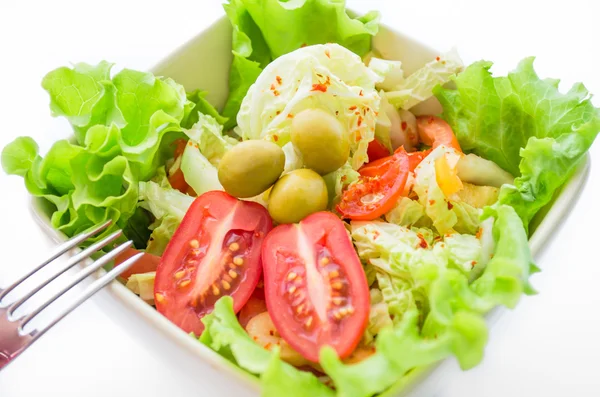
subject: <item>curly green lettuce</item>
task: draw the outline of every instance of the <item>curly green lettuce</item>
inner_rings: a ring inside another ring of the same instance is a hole
[[[511,205],[517,212],[527,227],[535,214],[551,200],[557,189],[565,183],[589,149],[600,130],[600,110],[593,106],[590,94],[581,83],[577,83],[565,94],[558,91],[558,80],[539,78],[533,68],[534,58],[525,58],[508,76],[494,77],[490,74],[491,62],[483,61],[474,63],[453,79],[456,87],[451,89],[438,87],[433,91],[444,108],[443,116],[452,127],[463,149],[490,160],[517,177],[512,185],[504,185],[500,192],[499,203]]]
[[[50,106],[54,116],[64,116],[71,124],[77,141],[62,140],[55,143],[44,157],[40,155],[37,145],[31,137],[21,137],[6,146],[2,152],[2,165],[6,173],[22,176],[29,191],[34,196],[44,198],[55,206],[51,219],[51,225],[69,237],[98,223],[111,219],[115,222],[112,227],[96,238],[100,238],[116,228],[123,228],[126,236],[135,240],[137,248],[143,248],[141,222],[146,226],[152,221],[137,208],[139,192],[138,183],[151,179],[174,153],[174,140],[185,137],[181,123],[189,122],[191,113],[201,111],[216,115],[216,110],[203,100],[201,93],[192,94],[193,101],[187,98],[184,88],[169,78],[159,78],[149,73],[125,69],[111,77],[111,63],[104,61],[95,66],[81,63],[70,68],[62,67],[50,72],[44,77],[42,85],[50,95]]]

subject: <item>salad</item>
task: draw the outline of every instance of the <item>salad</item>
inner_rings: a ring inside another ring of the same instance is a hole
[[[456,51],[441,54],[413,73],[405,73],[401,61],[386,59],[370,45],[378,30],[379,13],[350,17],[341,0],[231,0],[224,7],[233,29],[228,101],[218,111],[202,91],[189,91],[172,79],[128,69],[111,74],[112,63],[104,61],[96,65],[81,63],[52,70],[42,81],[53,114],[69,119],[75,139],[57,141],[43,157],[32,137],[19,137],[1,151],[4,172],[23,177],[28,192],[53,206],[51,224],[69,237],[110,218],[115,222],[98,240],[120,227],[135,246],[118,258],[114,267],[141,250],[144,257],[121,276],[123,284],[192,337],[260,379],[263,395],[366,397],[382,393],[423,367],[453,356],[465,370],[481,362],[488,335],[484,315],[499,304],[513,309],[523,294],[535,294],[528,277],[537,271],[527,243],[533,219],[570,177],[600,131],[600,110],[594,107],[583,84],[575,84],[566,94],[558,91],[558,80],[538,78],[531,58],[523,59],[509,75],[495,78],[491,73],[492,62],[479,61],[465,67]],[[442,114],[426,114],[419,105],[438,100]]]

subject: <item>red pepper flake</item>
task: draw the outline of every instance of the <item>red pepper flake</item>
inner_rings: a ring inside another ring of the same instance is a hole
[[[277,142],[279,138],[278,135],[273,135],[273,139],[276,143]]]
[[[188,144],[189,146],[193,146],[193,142],[190,140],[189,139]]]
[[[438,55],[436,58],[436,61],[440,61],[440,57]]]
[[[435,204],[435,200],[429,200],[429,205],[434,205]]]
[[[355,134],[355,141],[358,142],[361,140],[361,135],[359,131],[358,130]]]
[[[452,210],[453,206],[453,205],[449,200],[447,203],[448,210]]]
[[[199,149],[199,145],[198,144],[194,144],[194,147],[198,149]]]
[[[360,113],[361,112],[357,111],[356,110],[355,115],[360,115]]]
[[[265,349],[269,350],[270,349],[272,345],[271,343],[267,343],[265,346]]]
[[[480,239],[482,234],[483,230],[482,228],[479,228],[476,234],[476,238],[479,239]]]
[[[471,263],[471,267],[474,268],[477,263],[477,261],[472,261]]]
[[[304,43],[299,47],[302,48],[308,46],[306,45],[308,44]]]
[[[337,111],[335,112],[336,116],[339,115],[339,111]]]
[[[350,111],[353,111],[358,107],[354,105],[350,107],[349,108]]]
[[[273,84],[271,84],[270,89],[271,91],[275,91],[276,89],[275,85]]]
[[[290,114],[287,115],[287,118],[293,118],[294,116],[294,115],[290,113]]]
[[[280,92],[276,90],[273,91],[274,96],[279,96],[280,94]]]
[[[274,331],[272,330],[270,330],[269,333],[271,336],[274,336]]]
[[[318,83],[319,84],[313,84],[312,86],[312,90],[310,91],[316,91],[327,92],[327,86],[326,84]]]
[[[282,112],[278,110],[276,113],[276,115],[278,115]]]
[[[404,132],[407,128],[407,122],[403,121],[402,120],[401,127]]]
[[[363,115],[365,115],[366,117],[367,108],[363,108]]]
[[[326,51],[325,49],[325,55],[329,58],[331,58],[330,53],[331,52],[327,49]]]
[[[276,80],[279,85],[283,84],[282,83],[282,78],[280,76],[276,76]]]
[[[359,94],[359,96],[363,96],[363,90],[361,90]]]
[[[380,234],[376,229],[373,233],[373,239],[376,240],[380,235]]]
[[[428,246],[427,242],[424,237],[421,233],[418,233],[417,236],[420,240],[419,246],[422,248],[427,248]]]
[[[347,178],[347,175],[342,175],[341,180],[341,182],[345,182]]]
[[[360,127],[362,123],[363,120],[361,116],[358,117],[357,126],[358,126]]]

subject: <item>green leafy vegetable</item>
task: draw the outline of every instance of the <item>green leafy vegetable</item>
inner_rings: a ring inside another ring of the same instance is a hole
[[[181,123],[182,128],[190,128],[199,121],[199,114],[202,114],[213,117],[219,124],[224,125],[228,122],[228,118],[221,115],[218,112],[205,98],[207,91],[196,90],[186,94],[187,98],[190,102],[188,104],[189,110]]]
[[[484,158],[494,162],[517,177],[513,186],[503,185],[498,202],[514,206],[526,226],[541,207],[550,201],[555,191],[564,184],[589,148],[600,130],[600,111],[592,105],[589,93],[582,84],[576,84],[565,94],[558,92],[558,80],[540,79],[533,69],[533,58],[526,58],[507,77],[492,77],[490,72],[491,62],[483,61],[472,64],[462,73],[455,78],[456,89],[436,88],[435,93],[444,108],[443,117],[448,121],[465,151],[472,151]]]
[[[111,63],[103,62],[97,65],[77,64],[72,68],[61,67],[49,73],[43,80],[42,86],[50,93],[50,105],[54,115],[66,117],[74,128],[77,144],[63,140],[55,143],[43,159],[39,154],[37,146],[31,138],[18,138],[3,149],[2,164],[7,173],[23,176],[27,187],[32,195],[45,198],[57,207],[51,218],[52,226],[70,236],[102,221],[112,219],[116,224],[97,239],[119,227],[124,229],[128,237],[134,239],[139,247],[140,229],[128,222],[135,213],[137,221],[148,223],[137,210],[138,182],[150,179],[174,152],[173,141],[184,136],[180,123],[191,106],[182,87],[170,79],[156,78],[153,74],[125,69],[110,78]]]
[[[322,350],[320,363],[335,385],[338,396],[366,397],[384,391],[410,370],[432,364],[451,355],[455,356],[463,369],[472,368],[482,359],[488,332],[482,315],[498,304],[513,308],[522,294],[531,291],[527,279],[533,268],[526,234],[520,219],[512,207],[499,204],[495,209],[489,208],[483,218],[494,220],[493,235],[496,248],[493,257],[485,267],[481,276],[470,285],[465,273],[452,267],[470,255],[480,258],[479,250],[461,252],[467,245],[478,244],[472,236],[451,243],[451,249],[445,248],[446,242],[437,242],[430,250],[410,246],[419,239],[415,232],[399,226],[382,222],[354,222],[352,235],[360,256],[376,266],[382,293],[396,324],[393,328],[384,328],[376,338],[376,354],[356,364],[345,365],[337,357],[334,351],[328,348]],[[386,286],[381,286],[383,278],[404,286],[397,290],[402,296],[420,289],[421,303],[395,307],[386,297]],[[400,309],[404,312],[393,312]]]
[[[306,109],[321,109],[334,115],[346,129],[350,147],[352,168],[357,169],[368,160],[367,153],[368,143],[374,139],[374,132],[380,100],[380,96],[375,89],[375,83],[380,77],[366,67],[359,56],[335,43],[302,48],[280,57],[268,65],[244,98],[237,118],[239,135],[244,139],[269,139],[282,147],[291,140],[291,125],[295,115]]]
[[[276,0],[231,0],[223,6],[233,28],[232,48],[233,59],[230,71],[230,93],[222,114],[229,118],[224,128],[229,129],[236,125],[236,117],[243,99],[248,90],[268,63],[285,54],[307,45],[331,43],[337,43],[362,56],[370,50],[372,36],[378,32],[379,13],[371,12],[359,18],[351,18],[345,11],[345,1],[319,0],[305,0],[284,2]]]
[[[279,359],[278,351],[267,351],[254,342],[241,326],[233,310],[233,300],[228,296],[224,296],[217,301],[213,312],[202,319],[205,329],[199,340],[212,349],[227,357],[242,368],[261,377],[263,389],[262,396],[266,397],[293,396],[333,396],[334,392],[321,383],[313,374],[301,371]]]
[[[407,77],[386,93],[387,100],[397,108],[409,109],[433,96],[433,90],[436,86],[445,84],[453,77],[462,70],[463,66],[462,62],[456,51],[452,51],[448,53],[438,57]],[[390,67],[387,72],[397,79],[398,74],[397,67]],[[386,76],[386,81],[391,78]],[[392,63],[387,65],[394,66]]]

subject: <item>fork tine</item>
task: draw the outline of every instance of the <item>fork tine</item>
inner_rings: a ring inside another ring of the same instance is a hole
[[[122,263],[100,278],[93,283],[85,290],[83,294],[76,299],[72,304],[67,307],[53,320],[46,326],[33,334],[33,340],[37,339],[53,326],[61,320],[72,311],[97,292],[112,281],[118,276],[134,264],[144,254],[140,252]],[[24,325],[24,323],[19,327],[22,332]]]
[[[112,219],[106,222],[97,226],[90,230],[83,232],[58,246],[50,257],[28,273],[9,286],[5,289],[0,291],[0,301],[13,290],[24,281],[30,277],[48,264],[56,259],[71,249],[75,247],[92,236],[105,229],[112,223]]]
[[[27,315],[21,322],[21,330],[29,322],[47,307],[65,293],[84,279],[112,260],[130,246],[134,243],[130,240],[115,248],[76,274],[73,281],[67,286],[63,288],[54,295],[47,301],[41,305],[35,310]]]
[[[122,231],[118,230],[100,241],[93,244],[84,250],[70,258],[66,265],[46,280],[40,284],[23,297],[11,305],[8,310],[8,315],[11,317],[15,310],[34,295],[51,282],[68,270],[83,260],[87,258],[113,241],[122,235]]]

